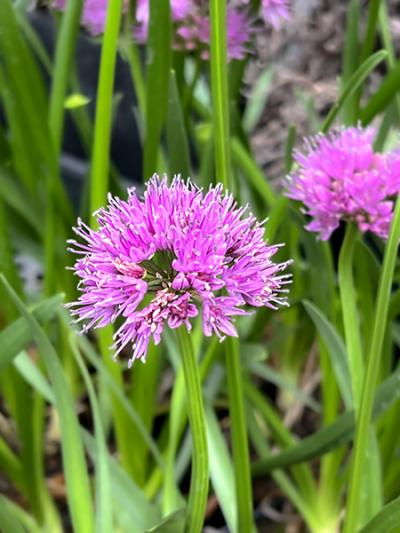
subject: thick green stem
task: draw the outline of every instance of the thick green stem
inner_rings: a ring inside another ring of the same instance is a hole
[[[236,507],[238,515],[238,533],[249,533],[254,530],[252,510],[253,506],[247,431],[244,410],[242,383],[242,372],[240,360],[238,339],[229,338],[225,343],[226,365],[228,381],[229,404],[236,489]],[[217,180],[222,182],[225,188],[232,188],[231,173],[230,135],[229,118],[229,99],[227,69],[226,20],[226,0],[211,0],[210,4],[211,22],[211,82],[213,107],[214,129],[215,163]]]
[[[400,237],[400,203],[397,199],[394,216],[388,241],[385,250],[382,271],[379,284],[372,338],[367,364],[365,379],[363,384],[360,408],[356,423],[356,428],[353,460],[350,479],[346,518],[345,519],[344,533],[352,533],[356,531],[359,512],[359,504],[363,473],[365,466],[366,448],[368,444],[368,434],[371,421],[371,416],[374,396],[382,353],[382,348],[388,314],[389,302]]]
[[[205,418],[200,379],[199,373],[191,340],[189,335],[184,327],[180,327],[177,332],[185,381],[189,421],[191,430],[193,447],[191,480],[186,519],[185,531],[189,533],[196,533],[202,530],[207,499],[209,482],[208,461],[208,455]]]
[[[352,383],[354,406],[357,414],[361,396],[361,389],[364,371],[364,365],[362,355],[362,349],[356,301],[356,293],[354,285],[353,272],[353,261],[354,251],[357,235],[357,229],[355,225],[349,224],[346,229],[345,237],[340,252],[338,270],[340,295],[346,344]]]

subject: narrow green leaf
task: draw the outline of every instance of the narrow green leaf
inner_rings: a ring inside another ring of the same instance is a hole
[[[346,85],[357,67],[359,59],[359,28],[360,6],[359,0],[350,0],[347,11],[346,22],[346,27],[343,51],[342,68],[342,84]],[[356,121],[357,107],[356,97],[347,102],[343,109],[343,122],[346,124],[352,124]]]
[[[180,174],[185,179],[191,175],[190,168],[190,161],[188,140],[186,132],[181,103],[178,90],[175,71],[171,70],[169,78],[167,124],[167,134],[168,156],[170,175]]]
[[[293,148],[296,142],[297,130],[294,125],[290,125],[288,131],[287,139],[286,139],[284,155],[285,169],[285,173],[289,173],[291,171],[293,163]]]
[[[320,405],[311,397],[302,391],[277,371],[267,365],[262,363],[255,362],[248,365],[248,369],[253,373],[263,378],[268,382],[272,383],[281,389],[285,390],[297,400],[302,402],[314,411],[319,413],[321,410]]]
[[[13,510],[8,499],[1,495],[0,496],[0,530],[4,533],[27,533],[23,525],[13,511]]]
[[[73,400],[66,381],[60,361],[52,345],[35,318],[31,314],[4,277],[0,274],[0,281],[4,286],[9,296],[21,313],[28,325],[37,344],[52,385],[56,401],[56,405],[60,419],[63,466],[65,472],[69,506],[75,531],[79,533],[92,533],[93,527],[93,513],[91,501],[90,483],[80,434],[79,423],[75,411]]]
[[[400,62],[397,63],[384,78],[378,89],[371,97],[366,104],[360,111],[360,118],[363,124],[365,125],[369,124],[376,115],[383,110],[396,95],[400,87]]]
[[[0,167],[0,195],[6,204],[16,211],[21,217],[24,220],[35,230],[37,236],[41,236],[43,233],[43,217],[39,205],[31,202],[27,202],[27,194],[29,194],[25,187],[16,178],[4,169]]]
[[[0,334],[0,371],[4,369],[33,339],[33,334],[28,322],[23,316],[4,329]],[[63,299],[63,295],[56,295],[44,301],[32,309],[32,314],[37,321],[44,323],[54,317]]]
[[[265,108],[269,95],[271,86],[275,72],[275,65],[268,65],[262,72],[254,84],[251,90],[243,117],[243,126],[246,132],[250,133],[258,123]]]
[[[157,169],[157,159],[159,150],[160,138],[166,116],[168,99],[168,81],[170,73],[171,57],[171,20],[169,0],[150,0],[150,16],[147,45],[147,68],[146,91],[146,127],[144,149],[144,179],[151,177]]]
[[[231,140],[231,146],[233,161],[242,171],[249,181],[252,186],[264,201],[267,207],[271,208],[275,201],[275,195],[265,176],[258,167],[253,158],[243,146],[237,137]]]
[[[24,377],[25,381],[31,385],[35,390],[39,391],[42,396],[50,403],[55,403],[55,400],[53,392],[47,380],[39,368],[28,355],[26,351],[22,351],[14,360],[14,364],[20,374]]]
[[[386,51],[381,50],[367,58],[351,76],[342,89],[340,97],[330,110],[323,124],[322,131],[326,133],[338,114],[362,85],[369,74],[375,67],[385,59],[388,55]],[[363,117],[363,112],[361,114]]]
[[[83,0],[68,0],[65,11],[62,16],[62,20],[57,34],[57,38],[50,96],[49,105],[49,127],[57,161],[61,150],[64,120],[64,110],[66,106],[64,102],[75,52],[83,4]]]
[[[334,327],[319,309],[309,301],[305,300],[303,304],[305,308],[325,343],[328,351],[331,362],[343,400],[347,409],[351,409],[353,406],[351,383],[351,379],[349,371],[346,349],[344,342]]]
[[[397,499],[389,503],[364,526],[359,533],[397,533],[400,529],[400,498]]]
[[[205,410],[207,427],[207,435],[209,454],[211,482],[217,497],[220,507],[230,531],[236,531],[236,506],[235,483],[234,473],[226,443],[214,413],[210,407],[207,405]]]
[[[185,529],[185,509],[181,509],[169,515],[164,519],[158,525],[146,530],[146,533],[183,533]]]
[[[354,411],[348,411],[339,417],[335,422],[312,435],[303,439],[296,445],[286,450],[253,464],[253,474],[256,475],[264,474],[277,468],[281,468],[307,461],[314,458],[319,457],[332,450],[352,440],[354,432]],[[373,419],[376,419],[390,408],[396,400],[400,399],[400,367],[379,386],[375,397],[373,413]]]

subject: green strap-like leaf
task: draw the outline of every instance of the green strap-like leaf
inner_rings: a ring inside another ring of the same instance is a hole
[[[359,533],[395,533],[400,531],[400,498],[397,499],[389,503],[366,524]]]
[[[175,71],[171,70],[169,79],[168,100],[167,125],[167,140],[168,150],[169,170],[171,175],[180,174],[185,179],[191,175],[190,168],[189,148],[187,134],[185,130],[185,126],[176,78]]]
[[[25,318],[21,317],[4,329],[0,334],[0,371],[4,369],[33,339],[33,332]],[[54,317],[63,299],[63,295],[55,295],[41,303],[32,310],[33,317],[40,323],[44,323]]]
[[[317,307],[308,301],[304,301],[303,305],[310,316],[327,347],[332,367],[334,371],[345,405],[348,410],[353,407],[351,380],[347,360],[346,348],[342,339],[334,327]]]

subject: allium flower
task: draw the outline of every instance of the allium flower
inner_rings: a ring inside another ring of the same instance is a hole
[[[99,229],[94,231],[79,220],[75,232],[83,241],[71,241],[74,252],[81,255],[73,268],[80,279],[79,288],[82,292],[79,301],[69,304],[78,321],[85,321],[84,330],[105,326],[120,318],[121,324],[115,335],[116,356],[130,343],[133,350],[128,364],[137,359],[145,360],[148,345],[151,338],[159,344],[164,327],[175,328],[182,326],[191,329],[190,319],[201,313],[204,334],[209,336],[215,333],[222,341],[225,335],[238,336],[233,323],[235,316],[246,314],[245,305],[275,307],[286,302],[283,286],[289,282],[290,275],[280,273],[289,263],[273,263],[271,259],[280,245],[269,246],[265,243],[263,226],[246,208],[237,206],[232,195],[224,193],[221,184],[204,192],[189,181],[185,182],[177,176],[169,186],[166,178],[160,179],[155,175],[148,183],[143,199],[138,197],[134,189],[130,189],[127,201],[109,196],[109,205],[96,213]]]
[[[400,191],[400,151],[385,154],[375,153],[373,147],[375,132],[373,128],[350,127],[326,136],[317,136],[306,141],[306,154],[296,153],[295,160],[299,166],[289,177],[288,196],[302,202],[305,207],[304,212],[313,219],[306,227],[309,231],[317,232],[322,240],[327,240],[342,220],[356,223],[362,232],[371,231],[383,238],[387,238],[393,214],[394,200]]]

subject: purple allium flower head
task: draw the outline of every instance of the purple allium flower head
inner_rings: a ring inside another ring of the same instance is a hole
[[[375,153],[373,147],[375,132],[373,128],[350,127],[326,136],[320,135],[306,141],[306,154],[298,152],[294,155],[299,167],[289,176],[288,197],[302,202],[305,207],[304,212],[313,219],[306,227],[309,231],[317,232],[322,240],[327,240],[342,220],[356,223],[362,232],[371,231],[383,238],[387,238],[393,214],[394,199],[400,193],[400,151],[385,154]]]
[[[275,307],[279,304],[286,304],[284,285],[290,281],[290,275],[280,273],[289,263],[273,263],[272,258],[280,245],[270,246],[265,243],[263,226],[246,208],[237,206],[232,195],[224,193],[221,184],[203,191],[189,181],[185,182],[177,176],[169,186],[166,178],[162,179],[155,175],[148,183],[142,200],[132,188],[126,201],[110,196],[108,206],[97,211],[98,230],[92,230],[79,220],[75,232],[80,238],[80,242],[72,241],[72,251],[80,255],[73,269],[80,279],[79,288],[82,293],[78,301],[68,305],[79,321],[85,321],[84,330],[105,326],[120,318],[122,323],[115,335],[116,357],[129,343],[134,348],[128,364],[139,358],[145,360],[148,345],[151,338],[159,344],[164,327],[176,328],[182,325],[191,330],[190,320],[201,312],[204,335],[216,334],[222,341],[225,335],[238,336],[233,323],[235,316],[246,314],[244,305]]]

